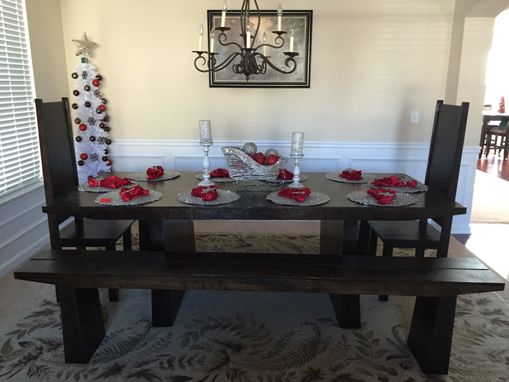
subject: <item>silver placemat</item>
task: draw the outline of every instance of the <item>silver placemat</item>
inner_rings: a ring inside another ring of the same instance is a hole
[[[205,201],[198,197],[192,196],[190,192],[183,192],[177,194],[177,199],[180,203],[194,205],[211,206],[225,204],[233,202],[239,199],[241,195],[239,195],[234,192],[226,190],[217,190],[219,196],[215,200],[211,201]]]
[[[292,183],[293,181],[293,179],[289,179],[285,180],[276,178],[277,179],[264,179],[264,181],[271,183],[283,184]],[[300,182],[303,182],[307,180],[307,175],[303,174],[301,174],[300,177]]]
[[[376,177],[372,174],[362,174],[362,179],[360,180],[350,180],[343,178],[339,176],[341,174],[337,173],[329,173],[325,175],[325,178],[329,180],[343,183],[358,184],[359,184],[367,183],[371,181]]]
[[[122,206],[137,205],[145,204],[159,200],[163,196],[160,192],[149,190],[149,194],[145,196],[138,197],[128,201],[123,201],[120,196],[119,191],[117,190],[100,195],[96,197],[95,202],[102,205]],[[112,201],[100,201],[105,198],[109,198]]]
[[[180,176],[181,174],[175,171],[165,171],[165,173],[160,177],[153,179],[148,179],[147,174],[145,173],[139,173],[133,174],[128,176],[129,179],[137,181],[149,182],[153,182],[169,180],[174,179]]]
[[[136,185],[135,183],[128,184],[124,186],[115,189],[104,187],[92,187],[85,183],[86,184],[79,185],[78,188],[79,191],[84,192],[100,193],[109,192],[116,190],[121,190],[119,189],[123,187],[128,188],[132,187]]]
[[[399,193],[404,193],[408,194],[424,192],[428,190],[428,186],[410,177],[400,177],[401,181],[407,182],[413,180],[417,181],[416,187],[406,187],[384,186],[372,186],[374,187],[387,189],[391,189],[398,192]],[[373,178],[371,182],[375,180]]]
[[[276,204],[282,205],[303,207],[320,205],[329,202],[329,197],[323,193],[317,192],[312,191],[310,195],[306,199],[305,201],[301,202],[297,202],[296,200],[284,197],[279,196],[277,191],[271,193],[267,195],[266,199]]]
[[[228,178],[212,178],[212,177],[209,179],[215,183],[226,183],[235,182],[236,180],[230,177]],[[202,179],[203,181],[203,174],[201,173],[197,173],[196,175],[195,173],[195,178],[201,181]]]
[[[395,207],[405,206],[412,205],[418,201],[414,197],[404,193],[397,193],[395,198],[391,204],[383,205],[378,203],[377,200],[370,195],[368,195],[366,191],[356,191],[347,195],[347,198],[353,202],[365,205],[372,206]]]

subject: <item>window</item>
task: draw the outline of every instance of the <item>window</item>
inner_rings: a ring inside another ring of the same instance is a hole
[[[8,193],[40,179],[40,167],[36,115],[33,101],[34,97],[31,64],[25,20],[24,0],[0,0],[0,198]]]

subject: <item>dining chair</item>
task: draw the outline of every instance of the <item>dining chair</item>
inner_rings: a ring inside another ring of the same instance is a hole
[[[460,106],[444,104],[440,99],[436,104],[435,113],[425,178],[425,183],[428,187],[426,198],[444,198],[454,202],[457,188],[463,145],[465,134],[469,103],[465,102]],[[378,238],[383,242],[382,256],[392,256],[394,248],[410,248],[415,249],[415,255],[423,258],[425,249],[436,249],[439,256],[447,256],[447,248],[443,248],[444,244],[448,242],[452,222],[452,218],[446,219],[431,219],[436,225],[430,224],[427,219],[415,221],[369,221],[370,234],[369,239],[369,255],[376,255],[377,244]],[[388,296],[380,296],[380,300],[386,301]]]
[[[69,194],[76,191],[78,187],[78,178],[68,98],[63,98],[58,102],[45,102],[41,99],[35,99],[40,148],[46,202]],[[122,237],[124,249],[132,250],[131,226],[134,221],[128,220],[106,220],[74,218],[67,216],[48,214],[48,222],[51,247],[56,249],[69,248],[85,249],[91,247],[98,247],[110,250],[115,250],[117,241]],[[118,301],[118,289],[109,289],[109,301]]]
[[[487,157],[492,149],[500,154],[501,151],[504,151],[503,158],[508,160],[509,150],[509,129],[508,124],[509,120],[509,116],[497,115],[484,115],[481,130],[480,144],[481,148],[479,155],[479,160],[483,154]]]

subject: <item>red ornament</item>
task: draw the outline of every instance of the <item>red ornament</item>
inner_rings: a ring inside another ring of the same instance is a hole
[[[98,106],[98,110],[101,110],[99,111],[104,112],[106,110],[106,106],[103,104],[102,104]]]
[[[265,155],[263,153],[259,152],[256,153],[252,155],[252,157],[254,160],[260,164],[264,165],[265,163]]]
[[[266,155],[265,161],[265,165],[274,165],[279,159],[279,157],[275,155],[271,154],[267,156]]]
[[[499,113],[505,113],[505,100],[504,96],[502,96],[499,102],[498,114]]]
[[[80,124],[79,126],[79,130],[82,131],[88,130],[87,129],[87,128],[86,124]]]
[[[89,159],[88,158],[88,154],[84,153],[81,153],[80,155],[80,159],[85,160]]]
[[[92,85],[96,87],[99,87],[100,85],[100,81],[98,79],[94,79],[93,81],[92,79]]]

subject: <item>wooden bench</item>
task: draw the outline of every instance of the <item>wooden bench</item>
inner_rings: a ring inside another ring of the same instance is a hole
[[[250,291],[272,291],[330,293],[336,310],[341,305],[336,300],[341,295],[378,294],[417,296],[408,340],[408,344],[424,373],[446,374],[448,369],[457,295],[504,290],[505,281],[476,258],[433,258],[352,256],[240,254],[219,254],[167,255],[161,252],[124,252],[122,256],[113,251],[73,251],[43,250],[15,272],[15,278],[57,285],[60,291],[65,358],[66,362],[87,363],[103,338],[105,331],[97,288],[143,288],[161,290],[172,302],[167,312],[172,322],[178,310],[183,293],[186,289],[208,289]]]

